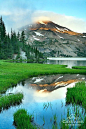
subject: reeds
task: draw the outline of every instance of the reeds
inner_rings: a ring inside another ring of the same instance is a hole
[[[70,89],[69,88],[67,89],[66,102],[66,103],[70,104],[68,103],[77,104],[78,104],[84,107],[86,113],[86,86],[85,82],[78,82],[80,83],[76,83],[75,87],[74,87]],[[85,129],[86,127],[86,118],[85,116],[84,122],[79,128],[81,129]],[[76,116],[78,114],[76,110]],[[83,113],[83,110],[82,111]],[[78,112],[79,112],[79,111],[78,110]]]
[[[73,103],[81,105],[86,109],[86,86],[85,82],[79,82],[74,85],[76,86],[72,88],[68,88],[67,90],[66,99],[66,103]]]
[[[86,66],[74,66],[71,68],[76,69],[85,69],[86,71]]]
[[[32,115],[27,114],[27,111],[24,109],[19,109],[18,111],[14,113],[13,118],[14,116],[14,124],[17,128],[18,129],[37,129],[35,125],[34,127],[31,123],[32,121]]]
[[[2,109],[6,109],[10,107],[11,106],[16,105],[21,103],[23,98],[23,94],[19,93],[16,94],[8,95],[7,95],[0,97],[0,112]]]

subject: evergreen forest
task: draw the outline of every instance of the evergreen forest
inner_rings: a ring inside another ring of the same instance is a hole
[[[27,59],[33,59],[34,61],[34,58],[37,62],[39,59],[43,59],[43,55],[42,53],[38,51],[36,47],[33,47],[28,44],[26,44],[27,39],[26,39],[24,31],[23,30],[20,34],[19,32],[17,33],[11,29],[11,34],[7,33],[9,34],[6,33],[6,29],[3,19],[2,21],[2,17],[0,17],[0,59],[5,59],[3,60],[8,59],[14,59],[14,55],[16,55],[16,59],[21,59],[22,57],[20,56],[20,52],[23,51],[27,54],[26,55]]]

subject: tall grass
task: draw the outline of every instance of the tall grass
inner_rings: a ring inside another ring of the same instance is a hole
[[[23,94],[19,93],[16,94],[8,95],[7,95],[0,97],[0,111],[3,109],[5,109],[11,106],[12,105],[20,104],[21,103],[23,98]]]
[[[67,89],[66,102],[66,103],[70,104],[68,103],[78,104],[84,107],[85,109],[85,113],[86,111],[86,86],[85,82],[78,82],[80,83],[76,83],[75,87],[74,87],[70,89],[69,88]],[[86,129],[86,118],[85,116],[84,123],[78,128],[82,129]]]
[[[36,127],[31,124],[32,119],[32,115],[27,114],[27,111],[24,109],[20,109],[16,112],[15,112],[13,116],[14,116],[14,124],[16,125],[17,129],[38,129]]]
[[[67,90],[66,99],[66,103],[75,103],[81,105],[86,109],[86,86],[85,82],[79,82],[74,85],[76,86],[72,88],[68,88]]]
[[[71,68],[76,69],[85,69],[86,71],[86,66],[74,66]]]
[[[41,75],[58,74],[70,74],[68,73],[74,74],[78,73],[82,74],[86,74],[86,71],[82,69],[83,70],[76,69],[72,69],[66,68],[66,65],[61,65],[45,64],[29,63],[12,63],[6,62],[2,60],[0,60],[0,93],[4,93],[8,88],[13,86],[18,83],[18,82],[23,80],[29,77]]]

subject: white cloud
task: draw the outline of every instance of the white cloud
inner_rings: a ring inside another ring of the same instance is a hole
[[[9,11],[0,11],[0,15],[7,16],[11,15],[11,12]]]
[[[49,19],[54,22],[58,24],[66,27],[76,32],[82,32],[80,33],[86,32],[86,21],[82,20],[84,19],[75,18],[77,17],[63,15],[52,12],[42,11],[38,11],[34,12],[32,17],[34,21],[34,19],[37,20],[35,19],[40,19],[40,17],[47,17],[45,18]]]
[[[7,27],[5,28],[7,28],[7,32],[10,32],[11,28],[14,30],[18,30],[17,29],[30,23],[31,23],[32,19],[31,21],[31,16],[33,11],[26,9],[16,8],[11,11],[2,11],[2,13],[1,13],[4,20],[4,22],[5,22]]]
[[[3,21],[6,23],[8,31],[10,31],[11,28],[13,28],[13,30],[17,30],[16,29],[29,24],[35,21],[40,20],[50,20],[62,26],[64,26],[76,32],[82,32],[80,33],[86,32],[86,21],[82,20],[84,19],[75,18],[77,17],[63,15],[52,12],[44,11],[38,10],[40,11],[33,10],[35,11],[27,9],[16,8],[10,11],[6,10],[0,12],[0,16],[2,13],[2,16],[6,17],[6,21]]]

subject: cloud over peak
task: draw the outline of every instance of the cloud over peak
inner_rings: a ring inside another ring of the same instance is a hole
[[[8,30],[6,31],[10,31],[10,30],[12,27],[14,31],[15,30],[21,27],[32,23],[38,21],[48,20],[49,22],[49,20],[55,22],[55,23],[68,28],[76,32],[80,32],[81,33],[86,32],[86,21],[85,21],[82,19],[77,18],[72,16],[68,16],[52,12],[47,11],[35,10],[23,9],[19,8],[15,8],[15,9],[10,10],[12,11],[8,10],[6,10],[2,11],[1,9],[0,15],[2,15],[4,17],[7,27]]]
[[[75,18],[77,17],[63,15],[52,12],[44,11],[37,11],[33,13],[32,16],[33,21],[34,19],[37,20],[35,19],[40,19],[42,17],[46,18],[54,22],[55,22],[55,23],[68,28],[76,32],[80,32],[81,33],[86,32],[86,21],[82,20],[84,19]]]

